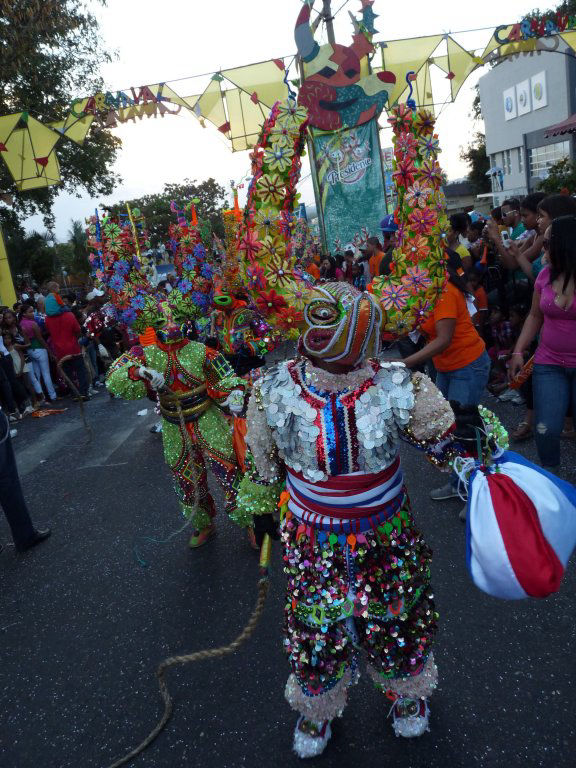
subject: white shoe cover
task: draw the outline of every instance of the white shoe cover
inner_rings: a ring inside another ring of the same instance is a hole
[[[393,726],[396,736],[401,736],[405,738],[414,738],[422,735],[429,730],[429,707],[426,699],[417,699],[399,698],[394,705],[392,709],[393,721]]]
[[[317,757],[323,752],[331,736],[331,727],[329,721],[325,721],[325,724],[306,720],[301,716],[297,722],[294,734],[293,749],[297,756],[302,759]],[[300,726],[303,721],[313,723],[319,731],[319,735],[312,735],[303,731]]]

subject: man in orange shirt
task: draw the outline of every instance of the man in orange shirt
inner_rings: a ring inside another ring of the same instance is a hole
[[[371,279],[372,280],[380,276],[380,266],[385,254],[377,237],[371,237],[367,239],[366,253],[369,257],[368,261]]]

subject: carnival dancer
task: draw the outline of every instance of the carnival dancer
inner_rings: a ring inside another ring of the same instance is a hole
[[[246,514],[270,511],[267,501],[278,498],[284,478],[290,498],[282,525],[285,571],[288,577],[285,645],[292,669],[286,689],[286,699],[299,714],[293,745],[300,758],[321,754],[331,736],[331,721],[344,712],[349,686],[359,678],[358,663],[362,651],[373,683],[393,700],[393,725],[397,736],[420,736],[428,727],[428,700],[438,681],[432,650],[437,618],[430,583],[431,552],[414,524],[398,455],[401,435],[440,457],[455,422],[452,409],[429,379],[421,374],[411,375],[402,363],[378,363],[382,315],[379,305],[370,294],[357,292],[353,287],[338,283],[325,285],[304,311],[307,328],[300,341],[301,357],[277,366],[256,383],[249,404],[247,441],[254,460],[254,471],[242,481],[239,500]]]
[[[209,303],[210,280],[203,272],[205,266],[186,253],[178,267],[179,282],[168,296],[155,291],[142,267],[140,240],[146,236],[133,226],[132,221],[109,218],[102,221],[90,220],[89,243],[93,250],[92,259],[95,275],[106,287],[121,319],[140,334],[151,328],[156,333],[148,333],[151,343],[133,348],[119,357],[107,372],[107,387],[112,394],[128,399],[142,398],[153,392],[157,394],[163,420],[162,428],[165,459],[172,472],[183,515],[191,520],[192,534],[189,543],[191,547],[200,547],[214,532],[215,505],[207,485],[207,467],[211,469],[224,491],[227,513],[233,513],[237,488],[241,475],[234,451],[230,426],[220,407],[228,408],[231,413],[243,411],[246,383],[237,376],[222,355],[186,337],[188,321],[203,312]],[[191,248],[198,248],[192,240]]]

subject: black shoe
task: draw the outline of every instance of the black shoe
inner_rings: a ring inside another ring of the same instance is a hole
[[[16,551],[23,552],[28,550],[50,537],[52,532],[50,528],[42,530],[36,530],[32,539],[25,544],[16,546]]]

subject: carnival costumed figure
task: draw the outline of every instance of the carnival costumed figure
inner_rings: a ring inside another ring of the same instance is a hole
[[[103,221],[93,220],[90,226],[90,243],[94,251],[92,258],[96,276],[107,288],[122,320],[140,333],[153,328],[151,343],[133,348],[115,361],[108,372],[107,385],[110,392],[123,398],[134,399],[157,393],[163,421],[163,439],[165,459],[173,475],[175,488],[184,516],[190,519],[193,531],[189,546],[197,547],[205,543],[214,531],[215,505],[207,486],[207,468],[211,469],[224,491],[227,513],[233,513],[240,474],[234,451],[230,427],[219,407],[226,407],[232,412],[241,412],[244,403],[245,382],[236,376],[223,356],[199,343],[189,341],[185,336],[188,320],[205,311],[210,302],[210,273],[200,261],[201,249],[191,240],[189,246],[197,255],[187,254],[177,266],[179,277],[178,285],[167,297],[156,292],[149,283],[143,270],[139,244],[140,235],[130,223],[109,218]]]
[[[273,531],[273,515],[279,496],[285,512],[281,527],[287,578],[285,646],[292,669],[285,697],[299,714],[293,746],[300,757],[320,755],[330,738],[330,722],[344,711],[349,686],[357,680],[359,655],[364,654],[372,681],[393,700],[393,725],[397,736],[419,736],[428,728],[428,700],[438,681],[432,650],[437,620],[430,583],[431,553],[414,523],[398,457],[401,437],[428,451],[438,465],[447,466],[456,449],[451,435],[455,418],[450,405],[426,376],[410,373],[402,363],[381,363],[378,359],[382,331],[401,335],[414,329],[428,316],[445,283],[444,244],[446,222],[441,199],[437,147],[429,114],[401,106],[393,115],[398,165],[395,177],[401,202],[396,215],[400,235],[389,279],[373,282],[371,293],[361,293],[346,283],[332,283],[303,292],[298,284],[288,284],[286,296],[276,297],[261,289],[255,302],[271,307],[267,319],[274,325],[289,304],[300,303],[303,312],[294,320],[301,332],[298,358],[276,366],[255,383],[247,411],[247,441],[253,462],[239,489],[237,519],[250,526],[254,514],[258,533]],[[240,236],[245,242],[258,238],[259,182],[257,177]],[[273,136],[265,132],[256,153],[274,153]],[[248,269],[257,270],[263,249],[255,250]]]

